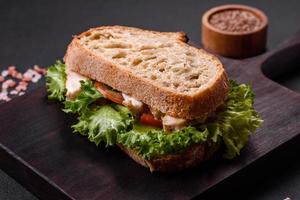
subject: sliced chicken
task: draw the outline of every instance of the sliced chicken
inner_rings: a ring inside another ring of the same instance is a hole
[[[67,74],[66,87],[67,91],[66,96],[71,99],[75,98],[78,93],[80,90],[80,85],[81,87],[80,81],[88,80],[89,79],[75,72],[68,69],[67,68],[66,73]]]
[[[164,115],[166,116],[162,117],[162,121],[163,127],[166,132],[171,132],[179,130],[183,128],[187,125],[188,121],[189,120],[178,118],[176,118],[168,115]]]
[[[125,100],[121,103],[125,106],[129,108],[129,110],[136,114],[138,114],[142,112],[143,110],[144,104],[140,101],[130,96],[123,93],[122,94],[122,95],[124,99]]]

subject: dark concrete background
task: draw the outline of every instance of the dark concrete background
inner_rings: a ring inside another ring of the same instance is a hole
[[[196,43],[200,43],[200,19],[204,11],[214,6],[226,3],[239,3],[254,6],[265,11],[269,18],[268,48],[271,49],[300,29],[300,1],[293,0],[275,1],[245,0],[241,1],[203,0],[171,0],[167,1],[159,0],[146,1],[128,0],[110,1],[106,0],[92,1],[36,1],[8,1],[0,0],[0,69],[4,69],[8,65],[14,64],[22,71],[34,64],[38,64],[42,66],[47,66],[63,56],[72,35],[79,33],[90,27],[115,24],[133,26],[163,31],[183,31],[187,33],[190,39]],[[300,138],[298,137],[292,141],[256,162],[249,167],[221,183],[198,198],[205,199],[215,199],[219,198],[226,199],[254,199],[281,200],[288,196],[293,200],[300,199],[300,160],[298,155]],[[33,195],[0,170],[0,200],[36,199]],[[41,81],[30,88],[31,91],[45,83]]]

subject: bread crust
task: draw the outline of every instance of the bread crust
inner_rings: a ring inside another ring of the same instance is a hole
[[[155,157],[153,159],[147,160],[143,159],[135,150],[127,148],[122,145],[118,145],[124,152],[136,162],[143,166],[147,168],[152,172],[176,172],[184,170],[190,168],[198,166],[212,157],[219,148],[219,144],[211,142],[205,142],[207,143],[195,144],[191,146],[185,150],[177,153],[164,155]]]
[[[109,62],[103,58],[82,46],[79,42],[79,39],[86,34],[91,33],[94,29],[115,28],[123,29],[129,31],[141,30],[142,29],[118,26],[105,26],[91,29],[75,37],[74,38],[68,47],[64,60],[67,66],[76,72],[95,80],[106,84],[143,102],[153,108],[174,117],[189,119],[194,119],[207,114],[216,110],[219,105],[223,104],[227,97],[229,90],[229,84],[227,76],[220,61],[214,56],[200,49],[196,49],[210,58],[210,60],[214,62],[217,68],[217,73],[213,81],[212,79],[207,87],[194,95],[190,95],[174,92],[162,87],[159,87],[151,83],[151,81],[134,75],[129,70],[119,67],[113,63]],[[181,45],[186,45],[187,39],[186,35],[182,32],[174,33],[170,33],[150,31],[156,34],[170,34],[170,36],[175,37]]]

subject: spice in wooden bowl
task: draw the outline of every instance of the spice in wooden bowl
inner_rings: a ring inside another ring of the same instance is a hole
[[[217,53],[223,56],[238,58],[243,58],[256,55],[264,51],[266,46],[267,28],[268,21],[266,15],[262,11],[248,6],[238,5],[225,5],[217,7],[211,9],[204,14],[202,18],[202,43],[207,50]]]
[[[251,32],[257,30],[261,27],[262,23],[262,20],[254,14],[253,13],[246,10],[242,10],[235,9],[231,10],[227,10],[220,12],[218,12],[212,15],[209,20],[209,23],[216,28],[223,31],[230,32],[244,33]]]

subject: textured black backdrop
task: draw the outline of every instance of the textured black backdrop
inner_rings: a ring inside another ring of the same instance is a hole
[[[163,31],[183,31],[187,33],[190,39],[196,43],[200,43],[200,18],[204,11],[213,6],[228,3],[240,3],[255,6],[265,11],[270,20],[268,47],[271,49],[300,29],[300,1],[294,0],[279,1],[242,0],[244,1],[190,0],[148,1],[126,0],[114,1],[110,0],[88,1],[11,1],[0,0],[0,69],[11,64],[17,65],[22,70],[36,63],[46,67],[63,56],[72,34],[80,33],[90,27],[115,24],[133,26]],[[297,154],[300,150],[300,138],[299,137],[242,171],[233,177],[221,183],[204,194],[201,199],[233,198],[246,199],[260,199],[281,200],[288,196],[293,199],[300,199],[300,160]],[[0,199],[35,199],[35,197],[0,170]],[[32,90],[44,83],[40,82],[29,89]]]

